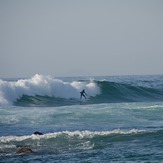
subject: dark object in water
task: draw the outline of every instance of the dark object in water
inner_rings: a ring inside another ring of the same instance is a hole
[[[34,152],[29,148],[22,148],[15,153],[19,154],[23,154],[32,153]]]
[[[43,133],[37,131],[33,133],[36,135],[43,135]]]

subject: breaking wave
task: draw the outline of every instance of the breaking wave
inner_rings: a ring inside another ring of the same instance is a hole
[[[0,105],[13,105],[13,103],[20,103],[23,105],[29,104],[30,105],[35,104],[33,105],[39,104],[37,105],[42,104],[45,102],[45,104],[51,103],[54,104],[58,101],[62,103],[62,99],[66,100],[67,102],[69,98],[70,100],[75,101],[79,99],[80,90],[85,89],[89,95],[90,96],[95,96],[100,93],[100,89],[99,88],[95,82],[91,81],[86,82],[86,81],[80,82],[82,81],[65,82],[61,80],[53,78],[49,76],[45,76],[36,74],[36,75],[29,79],[23,79],[16,81],[6,81],[0,80]]]
[[[22,79],[15,81],[8,81],[0,80],[0,105],[10,105],[33,106],[54,106],[69,105],[80,104],[81,100],[80,99],[80,90],[85,89],[88,95],[87,100],[83,101],[86,104],[107,103],[112,102],[110,103],[119,102],[131,102],[154,101],[163,101],[163,89],[159,86],[156,85],[152,87],[149,87],[145,85],[141,85],[128,83],[110,81],[98,80],[76,80],[69,82],[65,82],[65,81],[48,76],[45,76],[37,74],[31,78],[27,79]]]
[[[111,144],[117,142],[128,142],[134,140],[145,141],[147,137],[158,137],[162,136],[162,130],[154,131],[149,131],[133,129],[129,130],[124,130],[116,129],[118,130],[106,131],[75,131],[69,132],[71,131],[65,131],[45,134],[43,135],[37,135],[31,134],[33,135],[15,136],[4,136],[0,137],[0,152],[1,152],[0,156],[15,155],[17,151],[21,148],[30,148],[36,153],[52,154],[52,153],[56,154],[68,152],[73,152],[89,150],[106,148],[106,145]]]

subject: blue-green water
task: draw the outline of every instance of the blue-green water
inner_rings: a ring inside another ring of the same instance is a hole
[[[100,77],[94,77],[94,79],[82,78],[68,78],[56,79],[49,77],[39,75],[35,75],[32,79],[6,80],[0,80],[0,87],[0,162],[81,162],[125,162],[129,161],[134,162],[159,162],[163,161],[163,76],[136,76]],[[87,100],[79,99],[79,94],[81,89],[85,89],[88,95]],[[34,153],[22,154],[15,153],[22,148],[30,148]],[[36,131],[42,132],[44,135],[38,135],[32,134]]]

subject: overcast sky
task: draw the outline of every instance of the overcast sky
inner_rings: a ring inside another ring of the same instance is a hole
[[[0,78],[9,77],[26,77],[35,75],[37,73],[45,75],[60,76],[83,76],[108,75],[163,74],[163,0],[0,0]]]

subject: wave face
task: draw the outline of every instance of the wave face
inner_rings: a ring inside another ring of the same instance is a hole
[[[98,82],[99,87],[100,86],[102,94],[96,98],[98,99],[100,103],[101,101],[105,102],[135,102],[152,101],[162,101],[163,99],[163,90],[159,88],[147,87],[145,86],[133,85],[126,83],[120,83],[104,81],[102,82]]]
[[[31,78],[27,79],[20,79],[16,81],[12,81],[0,80],[0,106],[7,105],[34,106],[54,106],[71,105],[83,103],[90,104],[104,103],[125,102],[132,102],[155,101],[163,101],[163,87],[162,76],[149,76],[145,78],[140,77],[138,81],[138,76],[135,81],[133,77],[123,78],[122,77],[120,81],[117,76],[117,78],[107,78],[104,80],[101,78],[95,78],[94,80],[86,79],[85,80],[75,79],[68,81],[54,78],[49,76],[45,76],[37,74]],[[80,91],[84,88],[88,96],[87,100],[80,100]]]

